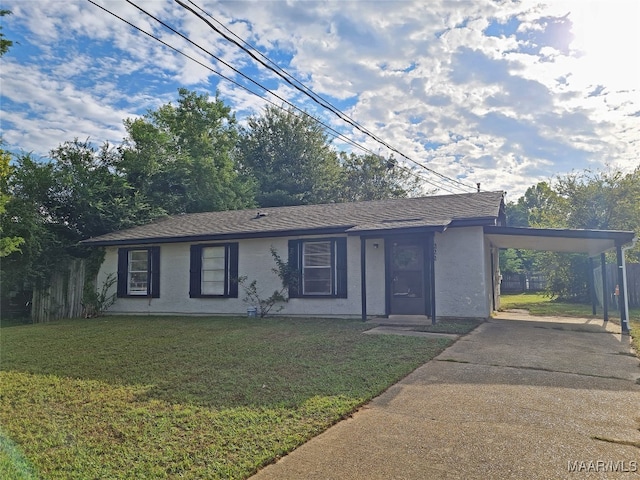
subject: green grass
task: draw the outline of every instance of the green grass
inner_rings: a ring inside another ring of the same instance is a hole
[[[500,302],[501,310],[516,309],[526,309],[533,315],[554,315],[578,317],[593,317],[592,310],[592,306],[588,304],[561,302],[550,298],[541,293],[526,293],[522,294],[502,294]],[[630,308],[630,319],[640,320],[640,308]],[[619,312],[611,307],[609,309],[609,315],[611,319],[619,318]],[[602,317],[602,308],[598,306],[596,317]]]
[[[330,426],[442,351],[451,341],[440,339],[360,334],[371,326],[358,321],[328,320],[219,318],[112,317],[89,320],[69,320],[40,325],[20,325],[0,329],[0,478],[34,479],[139,478],[245,478]]]
[[[426,325],[412,328],[412,330],[423,332],[440,333],[464,335],[470,332],[483,322],[482,320],[472,319],[453,319],[451,320],[447,319],[445,320],[440,320],[434,325]]]

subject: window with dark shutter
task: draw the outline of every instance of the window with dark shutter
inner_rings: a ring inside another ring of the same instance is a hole
[[[212,244],[192,245],[190,252],[190,297],[194,298],[203,297],[230,297],[237,298],[238,294],[238,243],[228,243],[226,244]]]
[[[304,297],[332,297],[347,298],[347,265],[346,238],[332,238],[330,239],[296,240],[289,240],[289,264],[295,267],[298,272],[297,280],[289,286],[289,298]]]
[[[118,249],[118,262],[117,297],[149,297],[158,298],[160,295],[160,247],[155,246],[153,247],[144,247],[122,248]]]

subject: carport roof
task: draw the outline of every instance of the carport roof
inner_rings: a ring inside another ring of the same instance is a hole
[[[586,253],[590,255],[595,255],[632,242],[635,233],[631,231],[597,230],[555,229],[490,226],[484,226],[484,235],[494,247],[564,252]]]

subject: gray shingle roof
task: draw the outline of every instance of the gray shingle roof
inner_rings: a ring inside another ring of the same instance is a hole
[[[476,221],[482,224],[494,224],[502,213],[503,192],[479,192],[477,193],[369,201],[361,202],[263,208],[216,212],[209,212],[169,216],[149,224],[111,233],[85,240],[84,244],[103,245],[132,244],[140,243],[190,241],[227,238],[258,237],[311,233],[322,231],[361,233],[386,230],[427,227],[446,227],[457,221]]]

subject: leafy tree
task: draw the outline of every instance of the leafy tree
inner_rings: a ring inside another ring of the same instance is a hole
[[[2,263],[2,280],[3,294],[26,287],[45,287],[53,271],[60,269],[71,257],[88,257],[94,250],[77,246],[80,240],[149,221],[160,213],[151,209],[128,185],[123,177],[116,173],[114,168],[119,152],[106,144],[97,149],[87,142],[75,140],[61,145],[52,151],[48,161],[36,161],[29,154],[17,157],[7,181],[8,200],[2,226],[5,237],[24,239],[20,247],[7,254]]]
[[[524,195],[515,202],[507,202],[506,207],[507,225],[515,227],[532,227],[557,226],[561,217],[558,211],[561,200],[559,196],[547,182],[541,182],[527,189]],[[542,254],[538,252],[518,249],[505,249],[500,252],[500,267],[502,272],[506,274],[531,275],[540,269]]]
[[[2,259],[2,290],[3,296],[15,289],[20,290],[26,285],[34,285],[42,283],[57,266],[65,254],[61,231],[65,228],[55,224],[47,214],[47,195],[53,184],[53,165],[34,161],[29,154],[17,157],[7,180],[7,187],[9,198],[5,205],[5,213],[2,226],[4,235],[8,237],[21,238],[23,241],[19,249],[15,249]]]
[[[18,250],[20,246],[24,241],[23,237],[15,236],[11,237],[5,235],[3,226],[7,221],[11,221],[6,216],[6,205],[10,199],[10,195],[8,191],[8,184],[12,169],[10,165],[11,155],[0,147],[0,258]],[[2,26],[0,23],[0,58],[6,53],[13,44],[11,40],[6,39],[2,31]],[[0,12],[0,17],[11,14],[11,11],[2,9]]]
[[[573,228],[597,229],[640,230],[640,166],[632,172],[626,175],[619,171],[592,172],[588,171],[559,178],[556,187],[556,191],[564,200],[563,211],[567,226]]]
[[[372,154],[364,155],[349,154],[341,153],[340,160],[343,176],[341,187],[341,196],[344,201],[360,201],[407,197],[420,191],[419,179],[408,171],[400,168],[393,157],[386,159]]]
[[[552,228],[633,230],[640,235],[640,165],[633,172],[626,174],[616,170],[592,172],[588,170],[560,177],[552,184],[542,182],[531,188],[514,204],[509,204],[507,211],[509,220],[521,224],[526,220],[527,225]],[[548,293],[557,297],[582,301],[588,299],[588,259],[586,255],[545,252],[536,252],[528,254],[533,260],[530,266],[545,273],[548,280]],[[503,264],[516,268],[526,268],[526,262],[514,263],[513,252],[502,252],[501,257],[501,269]],[[629,261],[638,261],[640,257],[640,247],[627,253]]]
[[[539,227],[552,226],[558,227],[564,224],[562,217],[562,209],[564,206],[564,199],[546,182],[540,182],[534,186],[528,188],[523,196],[518,199],[516,203],[510,202],[506,204],[507,223],[511,226],[524,227],[535,226]]]
[[[9,49],[13,45],[13,41],[7,39],[2,31],[2,25],[0,25],[0,57],[4,55]],[[4,17],[6,15],[10,15],[12,12],[9,10],[2,9],[0,12],[0,17]]]
[[[11,198],[9,191],[9,181],[13,168],[10,164],[11,157],[9,153],[0,148],[0,258],[6,256],[15,251],[19,251],[21,246],[24,242],[24,238],[17,236],[8,236],[4,232],[12,229],[8,225],[16,220],[6,215],[6,206]]]
[[[292,109],[286,110],[268,106],[262,115],[249,118],[247,128],[242,131],[238,152],[238,160],[245,176],[254,180],[256,184],[256,199],[260,207],[325,203],[339,200],[340,190],[340,168],[336,154],[331,148],[327,137],[319,124],[308,116],[297,116]]]
[[[592,172],[588,170],[558,178],[555,189],[562,200],[561,209],[566,226],[570,228],[624,230],[632,230],[640,235],[640,166],[628,175],[616,170]],[[588,261],[586,255],[548,254],[545,257],[545,270],[550,280],[549,288],[551,293],[562,298],[570,298],[582,301],[588,299]],[[632,262],[640,261],[640,250],[638,246],[627,254],[627,259]]]
[[[148,222],[162,213],[160,209],[151,207],[127,182],[124,176],[118,175],[115,170],[120,158],[119,151],[105,144],[97,150],[87,141],[83,142],[76,140],[64,143],[51,152],[53,182],[43,202],[49,217],[57,224],[66,226],[69,231],[69,238],[79,240]]]
[[[236,121],[230,110],[217,96],[211,101],[207,95],[202,95],[180,88],[177,106],[168,104],[148,113],[142,118],[124,121],[128,136],[122,147],[122,157],[117,166],[132,187],[155,208],[160,208],[169,214],[236,209],[250,206],[254,200],[250,183],[239,177],[232,155],[238,140]]]

